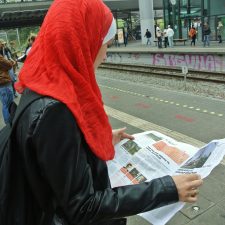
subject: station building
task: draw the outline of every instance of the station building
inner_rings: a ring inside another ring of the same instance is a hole
[[[188,33],[191,26],[194,25],[198,31],[197,34],[199,40],[202,39],[202,27],[204,23],[208,23],[211,29],[211,40],[217,40],[217,30],[218,22],[221,21],[225,27],[225,0],[103,0],[112,10],[117,22],[117,27],[127,30],[129,35],[129,39],[134,40],[142,39],[144,42],[144,36],[146,29],[150,30],[152,34],[155,34],[155,25],[158,24],[162,30],[169,25],[175,30],[175,38],[183,39],[188,38]],[[225,37],[225,29],[223,29],[223,37]]]
[[[169,24],[174,29],[175,33],[174,38],[183,39],[187,39],[189,30],[193,24],[197,30],[197,39],[202,40],[202,25],[207,22],[211,29],[211,40],[217,40],[218,34],[217,26],[219,21],[221,21],[225,28],[225,0],[103,0],[109,7],[112,11],[117,22],[117,28],[128,34],[129,40],[142,40],[142,43],[145,43],[144,34],[148,28],[151,32],[154,39],[155,33],[155,27],[157,23],[163,31]],[[52,0],[0,0],[0,29],[16,28],[19,27],[40,25],[48,9],[52,2]],[[225,40],[225,29],[224,27],[222,36]]]

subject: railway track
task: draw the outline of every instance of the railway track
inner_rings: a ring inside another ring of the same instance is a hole
[[[102,69],[106,69],[115,70],[123,72],[128,72],[141,74],[151,76],[151,75],[158,76],[166,78],[171,78],[184,79],[184,75],[182,73],[181,68],[175,68],[159,66],[143,65],[119,63],[110,63],[106,62],[102,64],[101,64],[100,68]],[[189,70],[189,71],[186,78],[188,80],[192,80],[206,82],[221,83],[225,84],[225,73],[213,72],[203,71]]]

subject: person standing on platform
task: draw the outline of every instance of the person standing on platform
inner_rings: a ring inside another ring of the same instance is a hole
[[[162,48],[162,32],[159,26],[160,25],[157,25],[156,30],[156,36],[158,40],[158,48]]]
[[[164,41],[164,47],[167,48],[168,44],[168,38],[167,29],[164,29],[163,33]]]
[[[221,21],[220,22],[219,20],[217,29],[218,35],[219,43],[222,43],[223,27],[223,25]]]
[[[13,66],[11,67],[10,68],[8,72],[11,78],[11,82],[14,95],[14,97],[17,97],[18,96],[14,87],[14,83],[15,83],[17,79],[14,69],[15,64],[16,66],[16,62],[13,60],[10,49],[7,47],[6,42],[5,42],[2,40],[0,40],[0,53],[3,57],[11,62]]]
[[[12,58],[15,62],[15,66],[13,67],[14,71],[14,73],[16,73],[16,69],[19,69],[17,61],[18,57],[16,47],[16,42],[15,41],[11,41],[10,44],[10,49]]]
[[[189,32],[189,35],[192,40],[191,41],[191,47],[192,45],[193,43],[195,47],[196,41],[196,34],[197,34],[196,30],[194,26],[193,25]]]
[[[23,55],[19,57],[17,61],[20,62],[25,62],[26,59],[28,55],[32,48],[32,46],[36,38],[36,35],[31,35],[28,39],[28,44]]]
[[[204,47],[206,47],[206,44],[208,48],[210,45],[210,38],[211,30],[208,24],[206,22],[203,27],[203,37]]]
[[[198,194],[198,189],[202,182],[201,178],[196,174],[160,177],[151,181],[134,185],[111,188],[106,161],[113,159],[115,154],[114,146],[125,138],[134,139],[125,132],[125,128],[112,131],[108,116],[105,111],[101,92],[96,79],[95,72],[106,57],[107,47],[111,44],[116,33],[116,23],[109,8],[101,0],[55,0],[48,11],[38,35],[19,75],[19,81],[15,86],[22,94],[22,101],[36,93],[43,96],[28,107],[20,118],[15,128],[15,144],[16,148],[12,174],[13,184],[12,190],[13,194],[10,199],[7,216],[8,222],[3,225],[38,225],[49,224],[88,225],[125,225],[127,221],[124,217],[147,211],[179,201],[188,202],[196,202]]]
[[[13,65],[12,61],[8,60],[0,53],[0,100],[2,104],[2,111],[3,117],[5,124],[9,123],[10,121],[10,105],[12,104],[14,97],[13,98],[12,80],[9,74],[10,69],[12,69]]]
[[[173,40],[174,32],[170,25],[168,25],[167,34],[168,38],[169,46],[170,47],[172,48],[173,46]]]
[[[128,30],[126,26],[124,29],[124,42],[125,48],[127,46],[128,42]]]
[[[115,36],[114,40],[115,46],[116,47],[120,47],[120,45],[118,37],[118,33],[116,33]]]
[[[148,38],[147,39],[147,41],[146,45],[149,45],[147,44],[151,45],[151,36],[152,36],[150,31],[147,29],[144,37]]]

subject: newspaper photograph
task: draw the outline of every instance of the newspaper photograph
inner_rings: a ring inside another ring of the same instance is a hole
[[[115,146],[115,158],[107,163],[109,171],[109,175],[112,187],[116,187],[125,185],[136,184],[152,180],[153,179],[167,175],[173,175],[193,173],[198,173],[203,178],[209,175],[213,168],[215,168],[222,160],[225,154],[225,139],[215,140],[204,146],[200,149],[188,144],[177,141],[165,135],[155,131],[149,131],[145,132],[132,135],[136,138],[132,140],[125,139]],[[165,206],[139,215],[141,216],[154,225],[162,225],[168,222],[185,204],[181,202]]]
[[[198,150],[196,154],[195,154],[180,166],[180,167],[176,172],[176,174],[189,173],[195,173],[199,174],[203,178],[207,177],[215,166],[217,166],[222,160],[224,156],[224,151],[225,147],[224,145],[225,139],[221,139],[223,140],[215,140],[210,142],[210,143]]]

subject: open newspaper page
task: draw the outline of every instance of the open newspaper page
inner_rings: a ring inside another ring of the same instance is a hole
[[[203,178],[207,177],[211,172],[222,160],[225,154],[225,139],[220,139],[222,140],[214,140],[209,143],[197,151],[197,153],[195,154],[181,165],[179,169],[176,172],[176,174],[189,173],[195,173],[199,174]]]
[[[191,145],[175,141],[174,139],[155,131],[149,131],[134,135],[135,139],[133,140],[124,140],[115,146],[115,150],[116,152],[114,160],[107,162],[109,170],[109,174],[112,186],[115,187],[132,184],[136,184],[152,180],[152,179],[167,175],[173,175],[183,173],[199,173],[203,177],[207,176],[216,165],[223,159],[223,155],[221,153],[225,151],[225,139],[223,142],[217,141],[212,142],[198,151],[198,148]],[[154,225],[163,225],[171,219],[174,214],[180,210],[184,205],[184,203],[180,202],[166,206],[141,214],[139,214]],[[220,152],[220,158],[216,155]],[[204,157],[204,161],[200,159]]]

